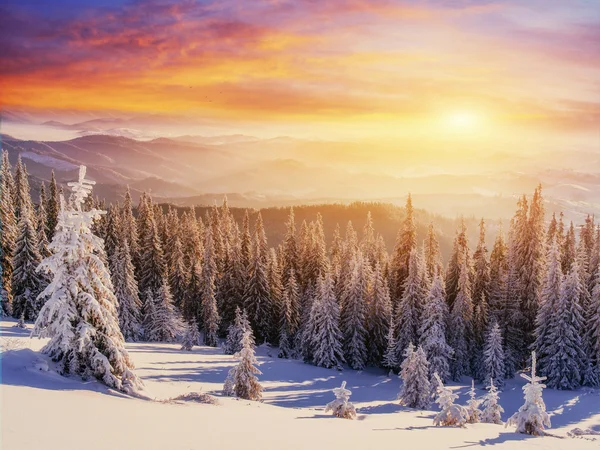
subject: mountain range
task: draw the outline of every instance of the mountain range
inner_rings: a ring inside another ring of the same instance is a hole
[[[358,201],[382,202],[396,205],[403,204],[409,191],[416,206],[452,218],[462,215],[495,219],[508,219],[514,213],[517,197],[524,193],[530,194],[538,183],[542,183],[549,212],[564,210],[567,216],[578,221],[587,213],[600,213],[600,200],[597,194],[600,184],[600,156],[594,152],[588,155],[586,167],[562,166],[538,168],[531,159],[523,157],[519,165],[524,171],[511,172],[503,168],[507,159],[514,161],[509,154],[491,154],[463,160],[465,170],[454,169],[445,173],[431,169],[440,161],[427,162],[428,154],[414,155],[409,152],[392,152],[374,147],[372,151],[358,143],[306,140],[287,137],[264,139],[244,135],[202,136],[186,136],[140,140],[107,134],[91,134],[64,141],[45,141],[23,140],[3,134],[1,147],[8,151],[10,159],[14,164],[20,154],[33,178],[32,185],[35,191],[41,182],[49,180],[53,169],[60,184],[75,179],[79,164],[87,165],[89,177],[97,182],[96,195],[109,201],[119,200],[128,184],[135,198],[143,191],[151,192],[158,201],[184,206],[213,204],[227,194],[231,206],[248,207],[284,206],[302,204],[347,203]],[[446,155],[455,167],[461,167]]]

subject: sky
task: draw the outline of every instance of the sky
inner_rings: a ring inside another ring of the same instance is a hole
[[[204,134],[209,135],[241,133],[265,137],[285,135],[312,139],[387,142],[389,148],[417,148],[417,143],[440,149],[453,145],[476,152],[486,148],[540,151],[560,144],[598,150],[600,109],[600,0],[245,0],[182,0],[52,0],[4,0],[0,9],[0,112],[3,132],[30,139],[56,139],[94,129],[143,137]]]

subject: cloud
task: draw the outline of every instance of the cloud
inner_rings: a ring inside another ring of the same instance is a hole
[[[576,108],[566,111],[558,103],[583,101],[596,85],[590,69],[598,69],[599,23],[581,14],[565,13],[557,0],[546,1],[547,9],[532,17],[523,13],[522,1],[424,0],[419,2],[390,0],[329,0],[182,1],[140,0],[124,3],[117,0],[94,0],[90,3],[73,3],[47,17],[27,3],[10,3],[0,10],[0,75],[4,88],[0,93],[0,102],[7,107],[36,110],[57,108],[90,111],[153,112],[203,115],[221,120],[276,121],[335,119],[360,120],[377,117],[407,119],[438,114],[440,110],[465,106],[482,109],[508,123],[547,126],[563,124],[565,128],[590,127],[593,112]]]

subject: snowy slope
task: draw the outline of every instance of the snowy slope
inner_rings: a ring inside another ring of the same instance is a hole
[[[400,383],[397,377],[390,378],[378,370],[340,372],[318,368],[298,362],[269,357],[267,347],[258,350],[262,374],[259,378],[265,387],[264,402],[258,403],[219,397],[219,405],[172,403],[129,398],[110,391],[96,382],[64,378],[53,372],[51,362],[36,352],[44,344],[43,340],[27,338],[27,331],[13,328],[13,321],[2,321],[0,325],[2,352],[2,385],[0,391],[2,406],[2,450],[63,449],[224,449],[389,448],[393,447],[433,449],[490,446],[503,449],[591,449],[600,447],[600,440],[590,436],[573,439],[565,436],[574,427],[600,429],[600,392],[587,391],[563,392],[546,390],[544,396],[554,427],[551,432],[555,437],[533,438],[517,434],[501,426],[484,424],[469,425],[464,429],[435,428],[432,423],[433,411],[416,411],[398,406],[396,399]],[[197,390],[218,395],[227,372],[234,360],[215,349],[197,346],[192,353],[181,351],[173,344],[138,343],[128,345],[149,397],[159,401]],[[333,418],[323,412],[325,404],[334,398],[331,389],[340,385],[344,379],[353,393],[351,399],[358,408],[358,420],[352,421]],[[501,396],[505,419],[519,407],[522,401],[521,380],[510,381]],[[461,394],[460,402],[466,402],[468,380],[462,386],[454,386]]]

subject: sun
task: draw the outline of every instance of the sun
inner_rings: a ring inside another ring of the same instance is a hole
[[[451,131],[462,132],[476,131],[482,125],[482,119],[481,115],[471,111],[452,111],[446,115],[444,122],[447,129]]]

